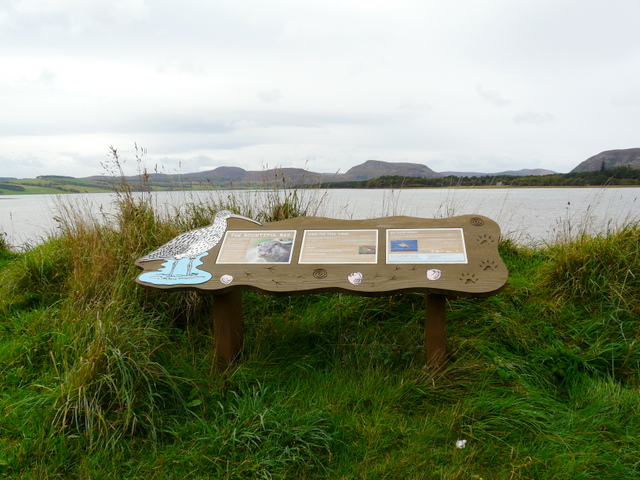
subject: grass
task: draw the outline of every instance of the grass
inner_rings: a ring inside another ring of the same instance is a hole
[[[137,196],[125,188],[119,191],[118,210],[108,223],[68,204],[60,213],[60,235],[18,254],[0,246],[0,475],[17,479],[91,478],[198,479],[210,478],[463,479],[636,479],[640,474],[640,391],[638,334],[640,329],[640,229],[634,224],[601,236],[584,235],[573,241],[531,248],[503,239],[499,249],[511,272],[508,286],[500,295],[486,299],[451,299],[448,310],[448,364],[439,372],[425,368],[422,333],[424,305],[419,293],[370,298],[331,294],[279,298],[244,292],[246,350],[242,364],[223,374],[213,368],[210,315],[213,297],[189,292],[161,293],[136,288],[134,260],[179,232],[206,223],[216,209],[227,208],[264,220],[311,213],[318,200],[306,201],[294,191],[278,190],[267,205],[252,205],[242,197],[227,198],[163,216],[155,209],[149,196]],[[460,439],[468,440],[465,449],[455,448]]]

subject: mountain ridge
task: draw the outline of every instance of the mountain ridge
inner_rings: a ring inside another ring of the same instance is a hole
[[[577,173],[591,171],[595,171],[607,168],[613,168],[626,166],[634,168],[640,169],[640,148],[630,148],[628,149],[621,149],[604,151],[587,159],[574,168],[570,173]]]
[[[350,168],[344,173],[321,173],[293,167],[273,168],[260,171],[246,170],[240,167],[226,166],[221,166],[211,170],[182,174],[169,174],[157,173],[149,174],[149,179],[157,181],[173,181],[180,180],[207,181],[213,183],[242,185],[276,181],[280,180],[288,184],[305,184],[323,182],[359,181],[368,180],[385,176],[396,176],[430,178],[435,178],[449,176],[483,176],[506,175],[520,176],[553,174],[553,171],[542,169],[524,169],[516,171],[493,173],[451,172],[436,172],[427,166],[422,164],[407,162],[389,162],[378,160],[368,160],[363,163]],[[89,176],[85,180],[104,180],[106,176]]]

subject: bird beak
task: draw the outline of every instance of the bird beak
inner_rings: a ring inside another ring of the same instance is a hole
[[[232,214],[228,216],[230,217],[228,218],[236,218],[251,222],[259,225],[263,225],[261,223],[257,221],[247,217],[236,214]]]

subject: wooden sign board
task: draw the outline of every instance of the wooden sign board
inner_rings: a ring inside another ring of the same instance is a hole
[[[212,226],[182,235],[135,263],[143,270],[136,282],[147,288],[164,290],[191,289],[218,294],[214,309],[214,334],[218,359],[225,365],[233,361],[242,350],[241,290],[246,289],[274,295],[310,294],[324,292],[340,292],[356,295],[378,296],[404,292],[423,292],[426,300],[425,339],[427,364],[441,366],[445,357],[446,296],[486,297],[500,292],[506,284],[509,273],[498,252],[500,229],[495,222],[483,216],[473,215],[434,219],[400,216],[361,220],[343,220],[314,217],[301,217],[262,225],[243,217],[236,218],[229,212],[219,212]]]
[[[240,289],[249,289],[270,294],[297,294],[327,292],[341,292],[359,295],[380,295],[415,291],[448,295],[482,297],[498,293],[506,284],[508,272],[498,253],[499,228],[495,221],[475,215],[440,219],[427,219],[412,217],[389,217],[365,220],[342,220],[313,217],[303,217],[259,225],[239,219],[229,219],[224,235],[217,244],[196,260],[199,265],[187,276],[179,266],[171,276],[161,274],[162,266],[175,261],[166,259],[136,263],[144,272],[137,280],[141,286],[159,289],[187,288],[216,293]]]

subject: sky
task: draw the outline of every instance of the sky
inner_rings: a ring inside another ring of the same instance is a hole
[[[179,0],[0,0],[0,177],[33,178],[42,175],[90,176],[109,172],[111,146],[116,148],[128,175],[141,168],[170,174],[206,171],[223,165],[255,170],[278,167],[296,167],[336,174],[368,160],[424,164],[436,171],[487,172],[540,168],[566,173],[586,159],[605,150],[640,147],[640,2],[633,0]],[[135,145],[145,153],[137,162]]]

